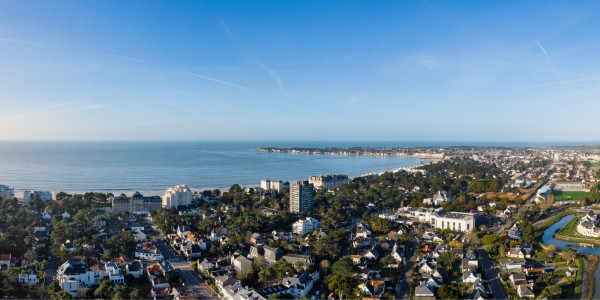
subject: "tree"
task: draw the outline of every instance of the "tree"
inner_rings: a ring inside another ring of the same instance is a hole
[[[131,291],[130,295],[130,299],[142,299],[146,298],[143,294],[143,292],[139,289],[135,288]]]
[[[102,299],[110,299],[112,295],[113,289],[113,283],[108,280],[103,280],[102,282],[101,280],[99,287],[94,291],[94,295]]]
[[[458,258],[455,254],[455,253],[451,251],[447,251],[439,255],[437,262],[446,267],[446,269],[450,269],[455,262],[456,262]]]
[[[352,293],[352,289],[355,285],[355,281],[352,277],[346,276],[339,274],[336,274],[326,277],[325,282],[327,285],[328,289],[332,291],[338,295],[341,300],[344,294],[351,295]]]
[[[52,298],[55,299],[70,299],[72,298],[71,294],[70,294],[66,291],[63,290],[53,294]]]
[[[191,263],[191,268],[195,270],[197,270],[198,266],[198,262],[196,261],[195,261]]]
[[[567,264],[568,264],[573,260],[575,259],[577,255],[576,251],[570,248],[567,248],[565,249],[559,253],[562,258],[566,260],[567,260]]]
[[[459,294],[457,290],[452,286],[447,284],[444,284],[437,290],[439,298],[444,299],[457,299],[459,298]]]
[[[346,276],[352,276],[359,270],[357,266],[355,265],[354,264],[351,258],[346,256],[342,258],[336,262],[332,265],[332,273],[334,274],[338,274]]]

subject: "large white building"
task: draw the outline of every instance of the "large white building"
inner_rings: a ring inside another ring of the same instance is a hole
[[[261,180],[261,188],[266,191],[276,191],[277,193],[281,193],[283,184],[281,180],[276,180],[265,179]]]
[[[319,221],[311,217],[306,217],[308,218],[298,220],[294,223],[293,224],[293,232],[300,235],[301,234],[306,234],[312,232],[317,229]]]
[[[436,228],[443,229],[441,230],[448,229],[459,232],[471,232],[475,226],[475,214],[470,213],[452,212],[447,212],[441,208],[436,209],[430,208],[404,208],[405,212],[407,216],[425,223],[427,223]]]
[[[24,191],[23,196],[24,200],[28,203],[31,199],[38,198],[42,201],[51,201],[52,199],[52,193],[47,191]]]
[[[57,279],[62,289],[70,293],[72,296],[77,297],[79,296],[81,291],[95,284],[95,273],[89,268],[85,262],[81,262],[67,261],[57,269]]]
[[[337,188],[344,183],[349,184],[350,181],[347,175],[338,175],[328,174],[324,176],[320,175],[321,176],[310,176],[309,183],[313,184],[315,188],[320,189],[328,190]]]
[[[4,199],[2,200],[12,199],[13,195],[14,189],[6,185],[0,185],[0,198]]]
[[[593,211],[589,211],[581,220],[577,227],[577,231],[581,234],[585,236],[596,237],[600,237],[600,214],[596,213]]]
[[[187,185],[176,185],[178,186],[171,187],[167,190],[163,198],[163,207],[167,208],[171,207],[175,207],[188,206],[192,204],[193,192],[189,189]]]

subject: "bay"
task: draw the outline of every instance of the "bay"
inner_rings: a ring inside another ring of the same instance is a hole
[[[427,161],[418,158],[357,156],[315,155],[259,152],[260,147],[291,147],[406,146],[410,144],[391,143],[290,142],[164,142],[0,142],[0,183],[14,187],[16,195],[20,196],[24,190],[38,190],[74,192],[111,192],[115,193],[139,191],[146,193],[161,193],[170,186],[187,183],[195,191],[216,188],[227,188],[236,183],[245,186],[258,186],[261,179],[278,179],[286,181],[305,179],[312,175],[343,174],[353,177],[367,173],[417,165]]]

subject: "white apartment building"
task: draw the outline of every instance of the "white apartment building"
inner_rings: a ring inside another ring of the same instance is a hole
[[[0,198],[2,198],[4,200],[8,199],[12,199],[14,193],[14,189],[6,185],[0,185]]]
[[[83,289],[95,284],[94,277],[94,272],[89,268],[85,262],[81,262],[67,261],[57,269],[57,279],[62,289],[68,292],[74,297],[78,297]]]
[[[283,184],[281,180],[276,180],[264,179],[262,180],[261,181],[261,188],[266,191],[276,191],[277,193],[281,193],[282,191]]]
[[[47,191],[24,191],[23,196],[25,202],[29,202],[31,199],[38,198],[42,201],[51,201],[52,199],[52,193]]]
[[[320,175],[321,176],[310,176],[309,183],[313,184],[315,189],[322,189],[326,190],[338,188],[343,183],[349,184],[351,179],[346,175],[338,175],[328,174],[324,176]]]
[[[192,204],[193,192],[189,189],[187,185],[176,185],[178,186],[171,187],[167,190],[163,198],[163,207],[167,208],[172,207],[188,206]]]
[[[475,226],[475,214],[470,213],[452,212],[447,212],[440,208],[434,210],[433,208],[404,208],[405,214],[413,219],[416,219],[422,222],[428,223],[435,228],[444,229],[448,229],[459,232],[471,232]]]
[[[304,219],[301,219],[293,223],[293,232],[300,235],[310,233],[317,229],[319,222],[315,219],[311,217],[308,217]]]

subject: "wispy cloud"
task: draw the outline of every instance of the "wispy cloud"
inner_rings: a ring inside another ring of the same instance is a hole
[[[542,52],[546,58],[549,62],[554,72],[558,78],[560,82],[564,84],[565,82],[562,77],[560,73],[556,67],[555,66],[553,61],[548,53],[544,47],[536,40],[534,40],[534,41],[538,47]]]
[[[188,74],[188,75],[203,79],[217,83],[237,88],[245,90],[257,92],[261,93],[261,91],[259,90],[248,87],[231,82],[211,77],[196,73],[187,71],[184,71],[184,73]]]
[[[544,84],[525,86],[520,88],[514,89],[511,91],[516,91],[535,88],[539,88],[546,87],[562,85],[569,85],[578,83],[591,82],[600,82],[600,77],[589,77],[591,78],[586,78],[574,80],[566,81],[553,82]]]
[[[272,69],[268,67],[258,60],[254,59],[255,63],[269,73],[271,76],[276,81],[277,85],[282,92],[286,92],[283,82],[281,78],[277,72]]]
[[[9,43],[20,44],[37,45],[44,45],[39,43],[22,40],[15,39],[1,38],[0,37],[0,42]]]

